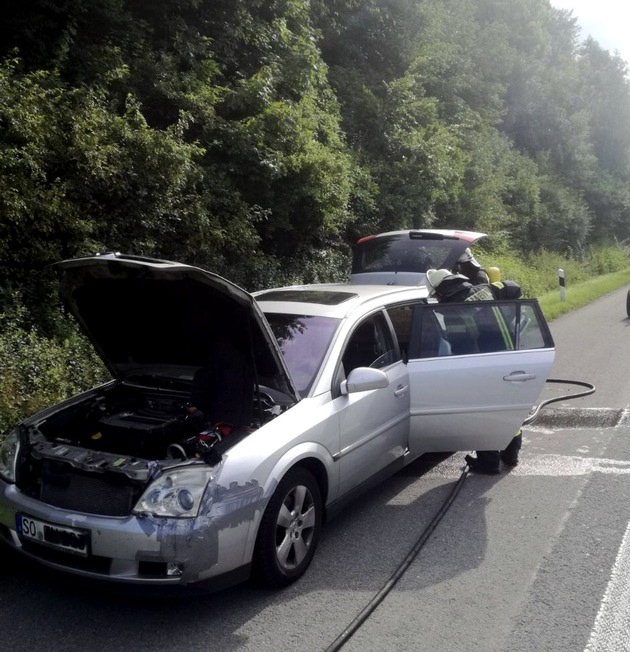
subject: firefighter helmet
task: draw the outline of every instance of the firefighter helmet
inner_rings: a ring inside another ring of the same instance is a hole
[[[447,269],[431,269],[426,272],[426,279],[429,296],[433,296],[442,282],[447,281],[455,280],[468,281],[467,277],[461,274],[454,273]]]

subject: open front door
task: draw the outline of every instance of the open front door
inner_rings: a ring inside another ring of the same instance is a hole
[[[500,450],[506,447],[536,403],[550,371],[554,357],[553,340],[536,300],[518,300],[415,305],[408,348],[410,389],[410,453],[480,450]]]

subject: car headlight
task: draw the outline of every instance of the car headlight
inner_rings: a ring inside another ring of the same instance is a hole
[[[19,445],[19,435],[16,429],[6,436],[0,448],[0,476],[8,482],[15,483],[16,473],[16,463],[18,455]]]
[[[135,514],[150,514],[158,516],[185,518],[192,518],[197,516],[204,492],[208,484],[214,477],[214,468],[196,466],[178,467],[164,471],[162,475],[153,481],[145,491],[133,510]]]

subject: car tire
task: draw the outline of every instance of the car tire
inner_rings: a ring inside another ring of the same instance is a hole
[[[301,577],[309,566],[317,546],[321,530],[323,509],[320,488],[313,474],[303,467],[294,467],[288,471],[279,484],[271,498],[263,515],[259,530],[255,547],[253,569],[254,577],[258,582],[271,587],[280,587],[288,585]]]
[[[626,305],[627,315],[630,319],[630,289],[627,294]]]

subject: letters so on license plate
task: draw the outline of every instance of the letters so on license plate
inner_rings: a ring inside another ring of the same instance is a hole
[[[87,532],[76,528],[67,527],[49,523],[31,517],[23,514],[16,514],[17,533],[23,538],[45,545],[49,547],[83,556],[87,556],[88,552],[88,539]]]

